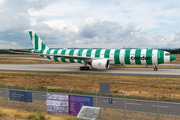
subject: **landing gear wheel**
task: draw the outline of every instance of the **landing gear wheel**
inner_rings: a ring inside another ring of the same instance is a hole
[[[81,67],[78,69],[83,70],[89,70],[91,68],[87,67]]]
[[[78,68],[81,70],[82,70],[86,69],[83,67]]]
[[[154,68],[154,71],[157,71],[158,69],[159,68]]]
[[[89,67],[85,67],[85,70],[89,70]]]

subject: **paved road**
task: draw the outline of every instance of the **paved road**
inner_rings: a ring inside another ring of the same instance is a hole
[[[132,99],[126,99],[126,109],[129,111],[139,112],[152,113],[156,113],[157,109],[157,101],[151,100]],[[97,96],[97,103],[97,107],[108,108],[115,109],[119,109],[124,110],[124,98],[110,97]],[[159,101],[159,113],[162,114],[169,115],[180,116],[180,103],[176,102],[171,102]],[[40,91],[36,91],[28,90],[28,92],[32,92],[32,97],[33,101],[41,101],[45,102],[46,100],[46,92]],[[5,95],[6,91],[5,88],[0,88],[0,97],[4,97],[5,99]],[[109,99],[111,98],[113,99],[113,103],[111,104],[109,104]],[[94,98],[94,107],[95,105],[95,98],[96,96],[90,96]],[[18,90],[16,89],[8,89],[11,90]],[[65,94],[67,94],[66,92]]]
[[[114,75],[120,75],[137,76],[151,76],[168,77],[180,77],[180,69],[159,69],[158,71],[154,71],[153,68],[135,68],[117,67],[111,67],[110,69],[106,70],[96,70],[92,69],[88,71],[80,71],[79,68],[82,64],[71,63],[69,64],[0,64],[0,71],[11,71],[28,72],[42,72],[59,73],[70,73],[87,74],[97,74]]]

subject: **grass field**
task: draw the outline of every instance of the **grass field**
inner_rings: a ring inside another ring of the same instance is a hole
[[[71,92],[75,91],[81,93],[90,93],[94,94],[97,89],[99,89],[99,82],[110,82],[111,84],[110,88],[111,90],[111,94],[114,95],[122,95],[126,90],[127,92],[127,96],[131,96],[138,97],[136,96],[147,98],[156,98],[157,93],[161,94],[160,95],[160,99],[166,100],[167,99],[176,100],[180,100],[180,82],[179,78],[167,77],[151,77],[129,76],[107,75],[95,75],[73,74],[51,73],[37,73],[17,72],[0,72],[0,85],[6,84],[10,83],[11,86],[21,87],[22,88],[28,84],[30,85],[29,88],[33,88],[33,89],[46,87],[50,86],[50,89],[55,89],[70,90],[73,86],[73,91]]]
[[[49,114],[44,112],[26,111],[26,110],[10,108],[0,107],[0,119],[3,120],[75,120],[76,118],[76,116],[62,115],[53,114]],[[101,119],[104,120],[124,120],[124,111],[120,110],[118,110],[102,108],[101,111]],[[152,114],[144,113],[132,112],[128,111],[127,110],[126,115],[127,120],[156,120],[157,118],[156,114]],[[160,115],[159,118],[161,120],[180,120],[180,117],[174,116]]]
[[[75,116],[63,115],[52,114],[48,114],[44,112],[39,112],[29,111],[17,109],[10,108],[0,107],[0,119],[3,120],[77,120],[74,118],[76,118]]]

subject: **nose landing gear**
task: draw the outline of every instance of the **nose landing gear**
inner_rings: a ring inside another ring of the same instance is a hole
[[[157,65],[156,65],[154,69],[154,71],[157,71],[158,70]]]

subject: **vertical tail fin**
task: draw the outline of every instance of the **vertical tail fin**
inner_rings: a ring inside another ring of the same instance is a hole
[[[50,48],[46,46],[43,41],[39,38],[35,32],[31,31],[29,31],[29,34],[31,38],[32,44],[33,42],[34,51],[38,51],[46,49],[48,49]]]

